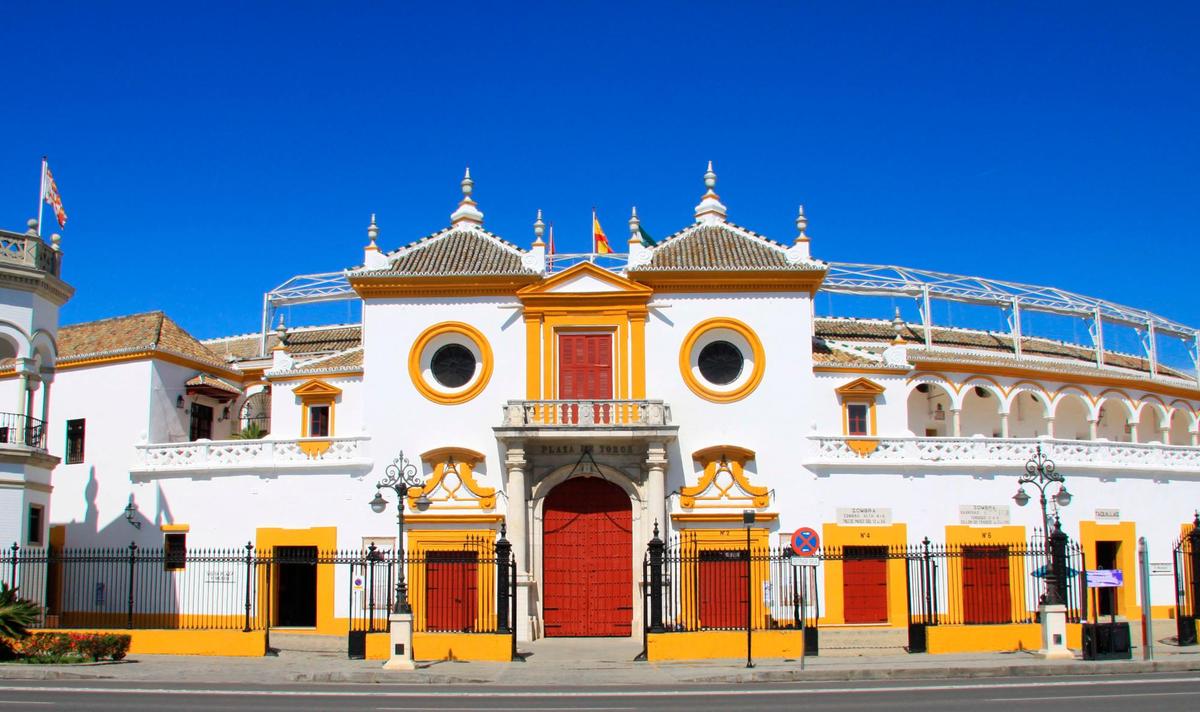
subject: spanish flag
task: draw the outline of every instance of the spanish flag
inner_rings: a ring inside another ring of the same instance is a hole
[[[605,234],[596,216],[595,210],[593,210],[593,234],[594,252],[598,254],[612,254],[613,251],[608,242]]]

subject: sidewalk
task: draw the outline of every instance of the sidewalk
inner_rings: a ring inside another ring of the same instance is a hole
[[[1134,651],[1134,661],[1045,661],[1028,652],[951,655],[895,655],[807,657],[802,668],[800,661],[759,661],[754,669],[746,669],[744,660],[646,663],[631,660],[640,649],[640,641],[625,639],[545,639],[521,646],[526,662],[492,663],[447,661],[424,664],[415,672],[383,671],[379,661],[349,660],[339,651],[282,650],[277,657],[239,658],[172,656],[142,656],[118,663],[67,666],[0,664],[0,680],[103,680],[193,685],[206,683],[281,684],[301,682],[540,687],[595,685],[640,686],[743,682],[934,679],[1200,671],[1200,647],[1182,648],[1156,643],[1154,661],[1142,662],[1140,649]]]

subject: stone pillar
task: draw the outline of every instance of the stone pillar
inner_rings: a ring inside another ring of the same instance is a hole
[[[1000,438],[1009,438],[1009,415],[1006,411],[999,414],[1000,418]]]
[[[17,414],[18,415],[13,442],[20,444],[25,444],[25,416],[30,415],[30,377],[34,374],[33,363],[32,359],[23,359],[19,358],[16,362],[16,369],[19,379]]]
[[[950,408],[951,428],[951,435],[954,437],[961,437],[961,408]]]
[[[1166,426],[1160,426],[1159,433],[1159,442],[1166,444],[1170,444],[1170,426],[1168,425]]]
[[[1049,416],[1046,420],[1046,437],[1051,438],[1055,438],[1054,423],[1054,418]]]
[[[50,389],[52,381],[50,380],[43,380],[42,391],[42,396],[40,414],[40,418],[43,423],[47,423],[49,415]]]
[[[1134,421],[1130,421],[1127,424],[1129,429],[1130,443],[1138,443],[1138,423]]]
[[[646,496],[648,520],[646,524],[647,530],[647,542],[652,535],[649,533],[656,521],[665,541],[669,529],[667,520],[665,478],[668,464],[667,451],[664,442],[649,442],[647,448],[647,455],[645,465],[647,475]]]
[[[1099,419],[1088,419],[1088,439],[1093,441],[1098,438],[1098,429]]]
[[[517,640],[527,642],[534,639],[533,612],[535,608],[533,601],[535,587],[529,560],[532,550],[528,529],[529,513],[528,493],[526,483],[526,469],[527,465],[523,443],[509,443],[506,448],[505,466],[507,474],[506,496],[507,504],[506,516],[507,536],[512,545],[516,568],[516,601],[517,605],[516,618],[513,622],[517,632]]]
[[[1192,446],[1196,446],[1200,440],[1200,434],[1195,430],[1191,430],[1193,431],[1189,431],[1189,444]]]

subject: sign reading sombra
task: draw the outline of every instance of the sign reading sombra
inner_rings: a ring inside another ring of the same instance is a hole
[[[959,504],[959,519],[961,525],[986,527],[999,526],[1006,526],[1011,523],[1010,514],[1010,509],[1008,505],[977,505]]]

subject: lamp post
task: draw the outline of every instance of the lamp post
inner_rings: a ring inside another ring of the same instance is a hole
[[[407,460],[401,451],[391,464],[385,468],[385,477],[378,482],[375,496],[370,503],[371,509],[378,514],[386,511],[387,501],[382,495],[382,488],[392,489],[397,497],[397,521],[398,525],[397,552],[398,573],[395,592],[394,614],[411,614],[412,610],[409,602],[405,572],[404,519],[408,491],[412,488],[423,487],[425,483],[417,467]],[[423,491],[413,503],[420,512],[428,508],[430,501]]]
[[[1024,484],[1031,484],[1039,489],[1039,500],[1041,509],[1046,567],[1044,579],[1046,590],[1042,598],[1043,604],[1056,605],[1063,605],[1059,590],[1057,568],[1054,563],[1051,547],[1050,525],[1048,519],[1046,488],[1054,483],[1060,484],[1058,491],[1054,496],[1054,500],[1060,508],[1070,504],[1072,497],[1063,484],[1065,479],[1057,470],[1054,462],[1044,455],[1039,444],[1033,457],[1029,459],[1025,465],[1025,474],[1018,479],[1019,489],[1012,499],[1021,507],[1027,506],[1031,498],[1024,488]]]

